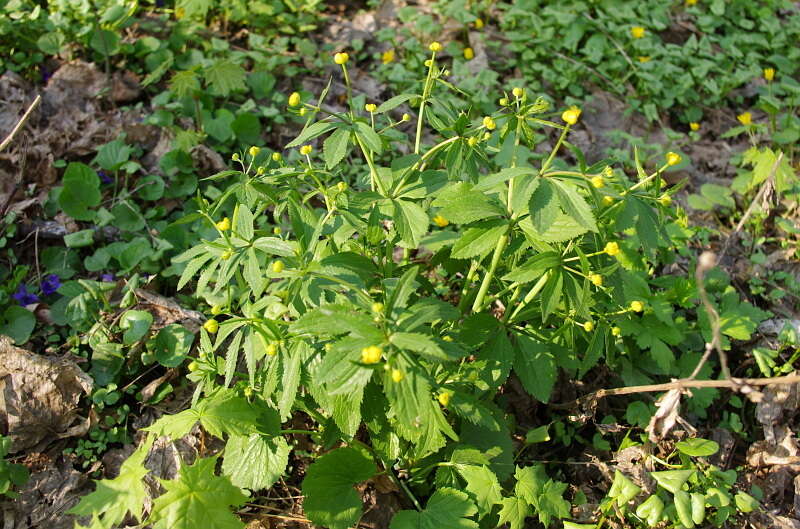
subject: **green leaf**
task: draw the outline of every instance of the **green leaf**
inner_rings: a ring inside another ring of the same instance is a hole
[[[453,246],[451,256],[456,259],[466,259],[478,256],[483,256],[495,248],[500,237],[506,234],[508,227],[505,221],[498,219],[494,220],[483,221],[464,231],[463,234]]]
[[[133,147],[129,146],[120,138],[102,145],[98,150],[94,162],[98,163],[103,170],[110,171],[118,171],[122,165],[129,160],[130,156],[133,151]]]
[[[230,437],[225,447],[222,472],[229,477],[234,485],[256,491],[269,488],[279,479],[287,467],[290,448],[284,437],[275,437],[271,438],[260,434],[251,434],[250,436],[234,435]]]
[[[355,132],[358,138],[360,138],[367,148],[377,154],[381,154],[383,147],[380,136],[374,131],[370,125],[361,121],[355,122],[356,128]]]
[[[760,505],[758,501],[752,496],[742,491],[739,491],[734,498],[736,506],[738,510],[744,513],[748,513],[753,511],[759,509]]]
[[[433,360],[453,361],[458,359],[458,357],[452,357],[447,354],[431,336],[418,333],[412,333],[398,332],[390,335],[390,342],[400,349],[413,351],[421,354]]]
[[[136,310],[129,310],[124,313],[120,319],[119,326],[124,331],[123,338],[123,343],[129,345],[142,339],[147,335],[153,322],[153,318],[152,314],[146,311]]]
[[[185,327],[179,324],[170,324],[160,330],[155,339],[153,350],[156,358],[160,364],[166,367],[176,367],[181,364],[188,354],[194,341],[194,335]]]
[[[316,122],[303,130],[298,137],[291,141],[285,148],[287,149],[299,146],[337,127],[335,124],[330,122]]]
[[[200,82],[197,73],[193,70],[182,70],[175,73],[169,81],[169,88],[177,97],[181,98],[192,95],[200,90]]]
[[[660,522],[665,506],[663,502],[657,495],[653,494],[638,506],[635,512],[638,517],[645,519],[650,527],[655,527]]]
[[[375,113],[383,113],[392,110],[398,106],[411,99],[417,97],[419,97],[418,94],[410,94],[400,94],[391,98],[379,105]]]
[[[691,499],[688,492],[681,490],[677,490],[673,493],[674,497],[674,504],[678,517],[678,518],[683,526],[688,529],[693,529],[695,525],[691,516]]]
[[[334,450],[316,460],[308,469],[302,485],[302,491],[305,496],[304,509],[306,516],[314,523],[330,529],[347,529],[355,525],[362,513],[362,499],[353,486],[372,477],[377,471],[375,463],[361,452],[349,447]]]
[[[518,346],[514,362],[514,370],[525,388],[529,393],[542,402],[548,402],[557,376],[557,370],[555,359],[548,349],[545,344],[540,343],[531,338],[524,336],[518,336],[517,342]]]
[[[221,477],[215,475],[216,457],[199,459],[191,466],[183,466],[177,478],[173,480],[158,480],[167,492],[155,499],[152,511],[146,523],[153,524],[154,529],[195,529],[201,526],[219,529],[241,529],[245,527],[244,523],[230,511],[229,507],[239,507],[249,498],[225,476]]]
[[[137,520],[141,520],[142,512],[148,496],[145,487],[144,477],[148,474],[149,470],[143,465],[152,443],[152,441],[142,443],[120,467],[118,478],[97,480],[95,491],[81,498],[80,502],[66,512],[79,516],[97,516],[100,520],[100,526],[106,528],[116,526],[122,522],[128,513],[134,516]]]
[[[67,215],[77,220],[92,220],[95,214],[88,209],[99,205],[101,198],[99,177],[94,170],[84,164],[73,162],[68,165],[63,178],[63,188],[58,198],[59,205]]]
[[[276,434],[279,427],[279,420],[276,411],[266,406],[261,406],[257,408],[246,399],[238,396],[231,390],[219,390],[214,395],[201,400],[196,406],[177,414],[164,416],[150,426],[144,429],[160,436],[168,436],[175,441],[189,432],[196,422],[200,421],[201,425],[212,435],[222,438],[224,434],[248,436],[253,433]]]
[[[16,305],[10,305],[5,310],[0,321],[0,334],[8,336],[18,345],[21,345],[28,341],[35,327],[36,319],[32,312],[23,307]]]
[[[525,283],[536,280],[544,274],[547,270],[561,265],[561,255],[557,252],[550,251],[538,254],[528,259],[523,265],[516,268],[503,277],[504,280]]]
[[[477,509],[466,493],[450,488],[445,487],[437,489],[429,499],[425,509],[421,511],[403,510],[396,513],[389,525],[390,529],[478,529],[479,525],[473,520],[468,519],[476,514]]]
[[[695,457],[700,457],[711,456],[719,451],[719,444],[713,441],[700,438],[692,438],[684,441],[680,441],[676,443],[677,450],[684,454]]]
[[[331,169],[337,165],[347,154],[349,145],[351,130],[346,128],[338,128],[323,142],[323,153],[327,168]]]
[[[518,497],[508,497],[501,500],[502,507],[499,514],[499,525],[507,523],[509,524],[510,529],[522,529],[524,526],[524,519],[531,514],[528,503],[523,499]]]
[[[551,180],[558,195],[561,206],[566,214],[576,220],[578,224],[590,231],[597,232],[597,226],[589,205],[573,185],[564,183],[557,180]]]
[[[650,475],[656,480],[659,485],[670,492],[674,493],[680,490],[683,485],[695,472],[695,470],[672,470],[668,471],[650,472]]]
[[[458,224],[466,224],[489,217],[501,215],[505,213],[502,207],[482,192],[473,190],[471,185],[465,182],[460,182],[450,186],[439,195],[432,205],[439,208],[439,214],[451,222]]]
[[[214,61],[204,72],[205,81],[212,94],[227,97],[231,92],[242,91],[246,89],[246,72],[242,67],[230,60],[224,59]]]
[[[621,472],[617,469],[611,487],[608,493],[608,497],[614,499],[620,507],[624,506],[641,492],[641,488]]]
[[[480,518],[488,514],[492,509],[493,505],[500,502],[502,495],[502,490],[499,484],[497,476],[486,466],[464,465],[457,468],[457,469],[462,478],[466,481],[466,489],[475,500],[478,508]]]
[[[295,255],[297,251],[297,244],[293,241],[288,241],[274,237],[261,237],[253,241],[253,246],[257,249],[266,253],[269,255],[275,255],[285,257],[291,257]]]
[[[393,214],[396,229],[406,247],[411,248],[415,248],[419,246],[420,239],[424,236],[427,231],[429,223],[428,216],[423,208],[417,204],[413,202],[405,200],[393,200],[392,203],[394,207]]]
[[[298,334],[309,334],[319,336],[334,336],[348,333],[358,337],[369,339],[376,343],[382,343],[383,335],[370,317],[365,314],[353,312],[351,306],[330,304],[322,306],[307,312],[291,325],[291,332]]]

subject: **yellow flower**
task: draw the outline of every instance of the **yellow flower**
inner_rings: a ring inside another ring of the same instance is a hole
[[[590,273],[588,277],[589,281],[594,285],[599,287],[603,285],[603,276],[599,274],[595,273]]]
[[[582,326],[586,332],[592,332],[594,329],[594,323],[591,321],[586,321]]]
[[[255,146],[251,146],[248,152],[249,152],[250,156],[254,158],[260,153],[261,149],[260,147]]]
[[[604,250],[604,252],[610,256],[614,256],[620,253],[620,249],[618,243],[616,242],[609,242],[605,245]]]
[[[568,109],[562,113],[561,117],[563,121],[564,121],[570,125],[576,124],[581,114],[581,110],[575,106],[573,106]]]
[[[212,306],[210,310],[211,314],[214,315],[218,315],[222,313],[222,308],[220,305],[216,304],[217,305]]]
[[[224,217],[223,219],[215,224],[216,228],[220,231],[226,231],[230,229],[231,227],[231,222],[229,218],[228,217]]]
[[[672,202],[672,198],[668,195],[664,193],[658,200],[660,204],[666,207],[670,206]]]
[[[403,372],[398,369],[393,369],[391,375],[392,380],[396,383],[398,383],[403,380],[404,376]]]
[[[597,188],[601,188],[604,187],[605,183],[603,176],[598,175],[593,177],[592,177],[590,181],[593,187]]]
[[[429,45],[429,50],[433,52],[438,52],[442,51],[442,46],[439,42],[435,41]]]
[[[681,161],[681,156],[677,153],[673,152],[669,152],[665,155],[666,161],[668,166],[673,166],[679,164]]]
[[[633,26],[630,31],[632,36],[632,37],[637,39],[640,38],[644,37],[646,31],[644,27],[638,26]]]
[[[603,196],[602,201],[603,204],[607,206],[609,206],[614,203],[614,198],[610,196],[606,195],[607,196]]]
[[[345,182],[341,181],[337,183],[337,188],[339,192],[343,192],[347,189],[347,185]]]
[[[697,122],[692,122],[689,124],[691,130],[696,132],[697,131],[700,129],[700,124]]]
[[[442,337],[442,340],[446,342],[453,342],[453,340],[452,336],[448,335],[446,335]]]
[[[274,152],[271,157],[273,161],[277,162],[281,161],[282,157],[282,155],[278,152]]]
[[[231,250],[227,250],[219,257],[223,260],[229,260],[233,255],[233,251]]]
[[[259,166],[257,169],[256,174],[260,176],[265,174],[266,172],[266,167],[262,166]]]
[[[313,151],[313,147],[310,145],[302,145],[299,150],[300,154],[304,155],[308,155],[309,154]]]
[[[301,97],[299,93],[298,92],[294,92],[289,96],[288,101],[288,105],[291,107],[295,107],[301,104]]]
[[[377,105],[370,103],[369,103],[365,105],[365,109],[367,112],[374,113],[377,109]]]
[[[484,27],[484,23],[482,19],[481,18],[477,18],[474,22],[474,26],[476,29],[480,29]]]
[[[478,138],[473,136],[474,137],[471,137],[467,140],[468,144],[470,147],[474,147],[476,146],[478,142]]]
[[[769,68],[765,68],[763,71],[763,75],[766,81],[771,82],[773,81],[775,74],[775,69],[771,67]]]
[[[378,363],[381,359],[382,355],[382,351],[381,347],[373,345],[362,349],[361,355],[361,359],[362,363],[367,364],[373,364]]]
[[[485,116],[482,121],[484,127],[490,131],[495,129],[496,128],[496,124],[492,117],[490,116]]]
[[[372,312],[377,313],[382,313],[384,309],[384,304],[380,302],[376,302],[372,304],[371,308]]]
[[[692,6],[696,4],[697,2],[697,0],[685,0],[686,7],[687,6]]]
[[[745,112],[737,116],[737,119],[741,124],[746,126],[751,125],[752,121],[752,114],[749,112]]]
[[[613,326],[611,330],[612,335],[616,337],[621,335],[621,328],[616,326]]]
[[[432,220],[438,227],[443,228],[449,225],[449,222],[446,218],[441,215],[436,215]]]
[[[450,394],[446,392],[442,392],[437,397],[438,401],[443,407],[447,407],[450,401]]]
[[[284,264],[281,260],[277,260],[272,263],[271,268],[272,272],[276,274],[279,274],[284,270],[285,266]]]
[[[334,60],[335,64],[340,65],[344,65],[349,59],[349,54],[345,52],[339,52],[334,55]]]
[[[509,102],[508,98],[502,97],[504,98],[500,98],[498,102],[501,106],[506,106],[510,103]]]
[[[512,89],[512,93],[514,97],[519,98],[520,98],[524,95],[524,91],[521,87],[516,87]]]
[[[652,59],[648,56],[640,56],[639,55],[638,60],[640,63],[646,63],[650,61]]]
[[[429,59],[427,59],[424,61],[424,65],[427,67],[431,67],[433,63],[433,61]]]
[[[283,232],[282,231],[281,227],[277,226],[273,228],[273,234],[278,235],[279,235]]]
[[[606,166],[603,171],[603,176],[607,177],[605,178],[609,178],[613,177],[613,170],[610,166]]]
[[[644,309],[644,305],[641,301],[635,300],[636,301],[632,301],[630,305],[630,309],[634,312],[642,312]]]
[[[410,114],[406,113],[404,113],[401,118],[401,121],[406,122],[404,121],[409,121],[411,118]]]
[[[383,64],[387,64],[394,61],[395,59],[395,51],[394,49],[391,49],[384,51],[381,56],[381,59]]]
[[[211,320],[207,320],[203,325],[203,328],[209,333],[213,334],[217,332],[219,328],[219,326],[218,322],[214,319],[209,319]]]
[[[278,348],[276,343],[272,342],[266,346],[266,351],[265,349],[266,354],[270,356],[274,356],[277,354]]]
[[[474,57],[474,50],[470,47],[465,47],[463,51],[463,55],[466,60],[472,60]]]

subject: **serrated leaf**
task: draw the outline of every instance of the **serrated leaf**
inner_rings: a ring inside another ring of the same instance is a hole
[[[232,92],[246,90],[246,71],[239,65],[230,60],[224,59],[214,61],[204,72],[205,81],[208,87],[213,94],[225,97]]]
[[[438,489],[429,499],[425,509],[421,511],[403,510],[395,514],[390,523],[390,529],[478,529],[478,525],[474,520],[468,519],[476,514],[477,509],[466,493],[450,488],[444,487]]]
[[[330,122],[317,122],[307,127],[301,132],[299,136],[286,145],[286,149],[287,149],[299,146],[337,127],[335,124]]]
[[[466,259],[478,256],[482,256],[488,253],[495,248],[499,239],[506,234],[508,227],[506,223],[499,219],[480,222],[465,231],[453,246],[451,256],[456,259]]]
[[[406,200],[393,200],[393,215],[396,229],[406,247],[411,248],[416,248],[419,244],[420,239],[424,236],[427,231],[429,223],[428,216],[423,208],[416,203]]]
[[[234,486],[228,477],[215,476],[216,457],[211,458],[199,458],[193,465],[181,467],[178,477],[173,480],[159,480],[166,492],[154,500],[153,510],[146,523],[153,524],[154,529],[195,529],[200,526],[222,529],[241,529],[245,527],[244,523],[230,511],[230,507],[239,507],[249,498],[239,488]]]
[[[502,495],[502,490],[500,486],[496,475],[486,466],[465,465],[457,468],[459,473],[466,482],[466,489],[475,500],[481,518],[490,512],[493,506],[501,501]]]
[[[379,105],[375,112],[376,113],[382,113],[387,112],[393,109],[407,101],[413,98],[418,97],[418,94],[400,94],[393,97]]]
[[[372,477],[378,471],[373,461],[361,452],[349,447],[334,450],[316,460],[308,469],[301,488],[305,497],[303,506],[306,516],[314,523],[330,529],[347,529],[353,526],[361,516],[362,506],[361,497],[352,486]]]
[[[518,336],[517,342],[518,346],[514,362],[514,370],[527,391],[538,400],[544,403],[548,402],[557,376],[557,370],[555,359],[545,345],[525,336]]]
[[[449,356],[436,342],[432,337],[419,333],[396,332],[390,336],[390,342],[400,349],[414,351],[435,360],[453,361],[457,359]]]
[[[128,513],[134,516],[137,520],[141,520],[142,510],[147,499],[147,494],[143,480],[149,471],[143,464],[153,442],[145,442],[121,465],[118,477],[113,479],[105,479],[97,481],[95,490],[87,495],[82,497],[79,503],[70,509],[67,513],[82,516],[97,516],[100,527],[109,528],[115,526],[122,522]]]
[[[569,216],[576,220],[578,224],[590,231],[597,232],[597,226],[593,215],[590,206],[573,185],[555,180],[551,180],[559,197],[559,202],[565,213]]]
[[[499,525],[507,523],[509,524],[510,529],[523,529],[525,518],[530,515],[530,508],[527,502],[523,499],[516,497],[510,497],[501,499],[501,509],[499,515]]]
[[[280,478],[287,466],[290,447],[283,437],[270,437],[259,434],[252,434],[248,436],[235,435],[230,437],[225,447],[222,472],[229,477],[234,485],[256,491],[269,488]]]
[[[432,205],[439,208],[439,214],[451,222],[458,224],[465,224],[506,213],[502,207],[482,192],[474,190],[471,185],[465,182],[460,182],[450,186],[438,196]]]
[[[331,169],[337,165],[346,155],[348,151],[350,137],[351,131],[346,128],[339,128],[330,135],[323,143],[323,153],[327,168]]]
[[[550,251],[538,254],[527,260],[520,266],[503,276],[503,280],[518,282],[523,284],[537,279],[543,275],[548,269],[561,265],[561,255],[557,252]]]

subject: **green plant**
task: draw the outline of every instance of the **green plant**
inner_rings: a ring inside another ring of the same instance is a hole
[[[23,465],[12,463],[5,459],[11,448],[11,439],[0,435],[0,496],[5,496],[12,499],[18,497],[18,494],[11,489],[14,487],[20,487],[28,481],[29,475],[28,469]]]
[[[716,453],[720,448],[715,442],[699,438],[691,438],[677,443],[673,452],[663,460],[650,456],[659,466],[669,469],[649,472],[649,476],[657,483],[657,491],[642,500],[638,500],[643,489],[621,472],[617,471],[611,488],[600,508],[608,517],[618,516],[623,523],[627,520],[639,526],[656,527],[665,522],[690,529],[696,526],[703,527],[707,521],[719,528],[737,512],[747,513],[759,508],[759,503],[754,497],[744,491],[732,492],[738,475],[735,470],[724,471],[702,459]],[[676,464],[669,463],[676,455],[681,462]]]

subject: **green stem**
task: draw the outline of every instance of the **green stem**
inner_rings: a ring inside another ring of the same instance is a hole
[[[509,319],[511,321],[513,321],[520,311],[535,298],[544,287],[546,283],[550,276],[549,272],[548,274],[543,275],[525,297],[521,303],[517,307],[514,311]]]
[[[360,137],[356,133],[355,137],[358,144],[370,169],[370,173],[372,188],[373,192],[376,184],[382,196],[387,196],[387,192],[383,185],[382,181],[380,180],[370,151],[367,150]]]
[[[542,166],[539,172],[540,175],[545,173],[545,172],[549,167],[556,155],[567,135],[570,129],[569,123],[563,130],[556,144],[551,152],[549,156]]]
[[[511,166],[512,168],[516,167],[518,154],[518,149],[520,142],[520,138],[521,128],[524,118],[523,116],[518,115],[516,116],[517,122],[515,133],[515,139],[512,152]],[[514,178],[512,177],[509,181],[508,185],[507,204],[507,209],[509,213],[512,213],[512,205],[514,185]]]
[[[479,312],[482,308],[485,297],[498,265],[502,254],[505,249],[509,239],[508,231],[499,238],[499,239],[495,248],[487,275],[484,278],[472,307],[472,312],[475,313]]]
[[[475,261],[473,260],[462,287],[458,309],[462,314],[465,312],[468,297],[467,296],[467,292],[471,284],[475,277],[477,269],[479,265],[479,261]]]
[[[414,153],[418,154],[420,149],[422,129],[424,118],[424,109],[431,90],[433,74],[433,70],[435,63],[436,52],[432,52],[430,62],[421,100],[416,131],[415,146]]]

